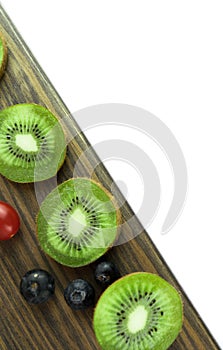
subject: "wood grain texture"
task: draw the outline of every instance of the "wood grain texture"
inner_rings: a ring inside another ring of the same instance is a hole
[[[63,291],[70,280],[80,277],[86,278],[95,286],[97,298],[101,292],[100,288],[94,283],[93,272],[96,262],[86,267],[74,269],[59,265],[41,251],[36,238],[36,227],[35,220],[39,207],[36,194],[42,197],[58,184],[73,176],[89,176],[93,172],[93,178],[101,183],[109,190],[112,183],[112,179],[102,164],[97,165],[99,160],[97,156],[92,149],[84,159],[80,166],[74,171],[75,162],[79,157],[90,145],[71,116],[68,110],[28,49],[2,8],[0,6],[0,30],[6,38],[9,53],[7,69],[0,83],[0,109],[18,103],[33,102],[43,105],[53,112],[61,120],[67,137],[72,140],[68,146],[66,161],[55,179],[45,181],[36,187],[32,184],[19,184],[13,183],[0,176],[0,199],[10,203],[18,209],[21,219],[21,226],[20,231],[11,241],[0,242],[0,350],[33,350],[61,350],[71,349],[78,350],[99,350],[92,327],[92,321],[93,309],[75,312],[66,305],[63,296]],[[138,220],[134,217],[131,227],[127,225],[122,229],[121,236],[130,239],[134,234],[135,230],[143,230],[141,234],[127,243],[114,247],[107,254],[107,258],[117,263],[122,275],[136,271],[148,271],[157,273],[175,286],[181,293],[184,304],[184,325],[181,333],[170,349],[175,350],[205,350],[220,349],[162,258],[146,232],[142,228]],[[45,304],[38,306],[29,306],[21,297],[19,291],[20,279],[26,271],[38,267],[44,268],[53,274],[56,280],[56,288],[55,297]],[[134,215],[126,201],[121,210],[123,223]],[[118,202],[122,201],[122,196],[116,188],[115,195]]]

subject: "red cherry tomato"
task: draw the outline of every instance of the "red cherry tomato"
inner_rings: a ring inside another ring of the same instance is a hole
[[[20,220],[18,214],[14,208],[10,205],[4,202],[0,201],[0,240],[7,240],[14,236],[18,231],[20,226]]]

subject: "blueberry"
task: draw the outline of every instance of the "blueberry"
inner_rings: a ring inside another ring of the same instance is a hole
[[[120,277],[120,273],[114,263],[105,261],[98,264],[95,270],[95,278],[98,283],[103,286],[106,287],[111,284]]]
[[[55,289],[55,283],[54,279],[47,271],[40,269],[35,269],[28,271],[22,278],[20,284],[20,291],[22,295],[27,302],[31,304],[40,304],[47,301],[54,293]]]
[[[95,293],[94,289],[91,284],[86,281],[82,279],[77,279],[70,282],[64,292],[64,297],[68,305],[73,309],[77,310],[84,309],[94,304]]]

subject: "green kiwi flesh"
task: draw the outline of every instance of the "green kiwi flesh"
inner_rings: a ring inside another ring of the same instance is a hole
[[[61,264],[73,267],[83,266],[88,264],[102,256],[115,241],[118,231],[119,216],[111,194],[100,185],[92,180],[85,178],[76,178],[67,180],[58,186],[50,193],[47,196],[42,203],[37,218],[37,234],[40,245],[45,253]]]
[[[5,70],[7,59],[7,49],[4,38],[3,37],[1,33],[0,34],[0,78],[1,78]]]
[[[157,275],[145,272],[140,272],[127,275],[113,283],[100,297],[95,309],[93,323],[96,337],[100,345],[103,350],[166,350],[174,341],[178,335],[182,327],[183,311],[183,307],[180,295],[172,285]]]
[[[49,110],[42,106],[34,104],[16,104],[0,111],[0,173],[10,180],[17,182],[24,183],[40,181],[53,177],[64,162],[66,151],[66,146],[65,137],[61,126],[58,120]]]

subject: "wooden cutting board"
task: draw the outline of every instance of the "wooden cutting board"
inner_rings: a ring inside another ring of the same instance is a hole
[[[13,239],[0,243],[0,350],[30,350],[34,349],[43,350],[92,350],[99,349],[92,327],[93,309],[75,312],[66,305],[63,296],[63,290],[72,279],[82,277],[90,281],[96,289],[97,299],[101,292],[100,288],[94,282],[93,273],[96,262],[86,267],[74,269],[59,265],[41,251],[36,238],[36,227],[35,220],[39,206],[36,195],[36,187],[32,184],[17,184],[9,181],[0,175],[0,200],[11,203],[18,210],[21,220],[21,227],[19,232]],[[14,104],[29,102],[41,104],[53,112],[63,122],[66,135],[73,140],[69,143],[66,160],[56,179],[43,182],[38,190],[45,194],[49,192],[54,186],[73,176],[89,176],[93,171],[93,178],[100,182],[109,190],[112,183],[112,179],[102,164],[96,166],[98,159],[97,155],[92,150],[74,172],[74,166],[81,153],[89,147],[89,143],[71,116],[68,110],[40,67],[2,8],[0,6],[0,30],[6,38],[9,54],[7,69],[0,83],[0,109]],[[122,275],[136,271],[146,271],[157,273],[175,286],[181,293],[184,304],[184,323],[182,331],[170,349],[174,350],[205,350],[220,349],[156,248],[135,216],[130,227],[126,225],[122,232],[122,236],[128,239],[134,236],[135,230],[142,229],[142,233],[138,236],[121,245],[114,247],[107,254],[106,258],[116,263],[120,270]],[[20,280],[26,271],[37,267],[45,269],[52,273],[56,280],[56,288],[55,297],[41,306],[29,306],[21,297],[19,291]],[[134,215],[126,201],[121,210],[123,223]],[[114,193],[118,202],[123,199],[117,188]]]

